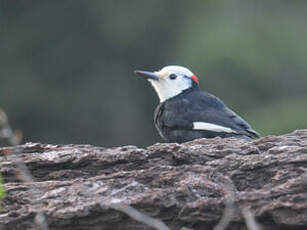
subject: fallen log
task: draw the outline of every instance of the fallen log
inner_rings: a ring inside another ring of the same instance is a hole
[[[307,130],[299,130],[286,135],[264,137],[251,142],[232,138],[200,139],[181,144],[171,143],[158,143],[144,149],[131,146],[105,148],[88,145],[54,145],[35,143],[28,143],[20,146],[0,148],[1,173],[5,183],[6,195],[1,203],[0,216],[0,229],[11,230],[39,229],[34,220],[37,213],[43,213],[49,229],[77,230],[82,229],[92,230],[101,229],[114,230],[121,229],[155,229],[150,226],[126,215],[119,207],[132,207],[150,217],[161,220],[171,229],[222,229],[235,230],[252,229],[246,224],[251,216],[265,230],[307,229]],[[33,180],[25,180],[21,177],[16,158],[25,165]]]

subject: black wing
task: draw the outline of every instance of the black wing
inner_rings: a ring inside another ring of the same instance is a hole
[[[247,122],[234,112],[230,109],[218,98],[206,92],[203,92],[199,90],[196,90],[180,95],[165,102],[163,113],[163,125],[169,127],[180,129],[189,130],[193,130],[193,122],[204,122],[212,124],[221,126],[233,130],[235,134],[248,136],[254,138],[259,137],[259,134],[251,128],[251,127]]]

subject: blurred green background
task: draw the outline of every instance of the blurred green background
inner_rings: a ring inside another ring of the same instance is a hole
[[[176,64],[188,67],[198,76],[202,88],[216,95],[249,122],[261,135],[280,134],[307,127],[307,1],[290,0],[280,1],[223,0],[184,1],[157,0],[153,1],[117,0],[58,0],[40,1],[0,0],[0,107],[6,111],[12,127],[22,130],[25,141],[52,143],[85,143],[105,146],[132,145],[145,146],[161,140],[154,128],[152,119],[154,108],[158,103],[158,99],[148,82],[135,76],[132,70],[139,69],[153,71],[170,64]]]

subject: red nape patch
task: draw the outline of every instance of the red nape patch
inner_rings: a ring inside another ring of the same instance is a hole
[[[194,75],[191,76],[191,77],[194,82],[198,84],[199,84],[198,78]]]

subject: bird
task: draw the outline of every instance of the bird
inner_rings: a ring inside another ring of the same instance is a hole
[[[222,137],[220,138],[234,137],[248,140],[252,140],[260,137],[259,133],[252,129],[250,125],[242,118],[228,107],[221,99],[207,92],[200,89],[198,78],[188,68],[177,65],[170,65],[164,67],[158,71],[153,72],[140,70],[135,70],[134,73],[146,79],[151,83],[159,98],[160,102],[156,108],[154,114],[154,124],[160,136],[167,142],[172,142],[181,143],[200,138],[209,138]]]

